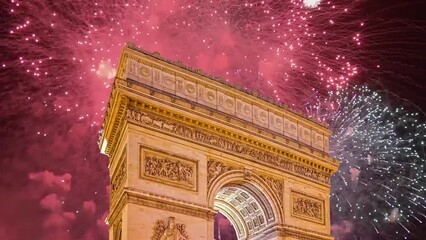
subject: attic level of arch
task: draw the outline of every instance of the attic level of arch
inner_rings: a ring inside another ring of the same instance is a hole
[[[167,93],[171,95],[176,99],[183,99],[188,101],[195,106],[202,106],[215,112],[219,112],[229,117],[242,120],[255,125],[262,130],[268,130],[275,134],[282,135],[295,140],[306,145],[310,146],[318,151],[328,153],[328,143],[331,132],[324,126],[298,113],[293,112],[285,108],[281,107],[237,89],[174,65],[168,63],[158,59],[155,56],[146,54],[133,49],[125,48],[121,59],[117,78],[146,86],[154,91]]]
[[[143,239],[162,239],[166,236],[179,236],[183,239],[213,239],[213,216],[216,211],[221,211],[237,226],[238,239],[303,240],[330,239],[329,199],[330,177],[338,168],[338,161],[330,157],[328,151],[328,142],[331,132],[319,124],[253,96],[217,82],[134,49],[125,48],[121,58],[100,138],[101,151],[110,157],[111,190],[110,213],[108,218],[110,239],[117,237],[128,240]]]
[[[122,102],[111,112],[116,112],[116,118],[114,126],[109,127],[110,133],[105,133],[109,129],[104,128],[104,134],[109,134],[108,147],[113,145],[114,139],[118,137],[117,130],[121,119],[127,114],[126,110],[139,111],[147,111],[162,117],[173,119],[183,124],[219,134],[221,136],[265,150],[273,154],[277,154],[292,161],[297,162],[330,175],[337,169],[338,161],[330,157],[327,153],[320,151],[287,136],[277,134],[269,130],[245,121],[199,105],[197,105],[184,99],[179,99],[167,93],[158,91],[141,84],[136,84],[132,81],[124,80],[117,80],[114,87],[122,91],[131,92],[136,95],[143,95],[146,99],[151,99],[155,102],[171,105],[186,112],[196,115],[192,116],[185,115],[165,109],[151,103],[139,101],[132,97],[128,97],[118,91],[115,92],[116,96],[112,96],[113,100]],[[218,124],[216,125],[200,120],[206,117],[213,118]],[[253,137],[248,136],[244,133],[249,131]],[[109,147],[105,150],[110,154],[111,148]],[[278,147],[276,146],[285,146],[285,148]]]

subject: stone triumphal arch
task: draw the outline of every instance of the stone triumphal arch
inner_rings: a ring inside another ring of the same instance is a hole
[[[171,62],[154,53],[147,53],[130,45],[123,49],[100,138],[101,151],[109,156],[111,184],[110,211],[108,218],[110,239],[137,240],[152,239],[156,240],[177,239],[213,239],[214,216],[218,211],[227,217],[234,227],[239,239],[330,239],[329,196],[329,178],[338,169],[338,162],[329,156],[328,143],[331,132],[327,128],[296,113],[205,75],[199,70],[191,69],[178,62]]]

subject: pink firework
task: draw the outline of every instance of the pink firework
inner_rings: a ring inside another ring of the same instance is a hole
[[[105,221],[108,202],[108,170],[96,146],[96,132],[102,119],[121,50],[128,41],[148,51],[157,51],[164,57],[204,71],[251,91],[255,91],[276,101],[297,107],[317,93],[344,88],[359,71],[359,54],[363,49],[359,32],[363,28],[353,0],[323,2],[305,7],[305,1],[299,0],[278,1],[274,0],[218,1],[191,0],[177,1],[167,0],[157,1],[131,0],[127,1],[109,0],[90,1],[84,0],[11,0],[4,9],[1,45],[2,51],[1,92],[0,119],[3,124],[0,130],[3,152],[8,171],[0,173],[1,186],[0,191],[11,197],[0,199],[0,205],[10,206],[0,217],[0,238],[19,239],[107,239]]]
[[[356,30],[363,26],[351,20],[351,12],[354,7],[351,1],[324,2],[316,7],[307,7],[303,0],[276,1],[165,1],[115,1],[111,0],[97,1],[62,1],[58,2],[39,0],[23,2],[11,0],[9,12],[12,18],[8,37],[2,40],[2,44],[15,51],[15,55],[2,63],[5,68],[19,63],[22,71],[35,81],[49,84],[52,88],[39,97],[51,103],[53,109],[69,111],[78,110],[80,119],[89,117],[97,123],[101,119],[110,85],[114,76],[119,54],[126,42],[133,42],[138,46],[149,51],[158,51],[163,57],[184,62],[191,67],[200,68],[209,74],[219,76],[232,83],[242,85],[249,90],[255,90],[275,101],[298,106],[316,91],[324,92],[328,90],[341,89],[358,73],[358,67],[352,63],[360,44],[360,37]],[[84,104],[81,98],[85,95]]]

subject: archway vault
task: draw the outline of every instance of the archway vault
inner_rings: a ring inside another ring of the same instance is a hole
[[[109,166],[111,182],[110,211],[108,218],[110,238],[123,240],[202,239],[213,240],[213,221],[215,213],[220,210],[236,228],[239,239],[310,240],[331,240],[329,214],[329,177],[338,169],[338,161],[329,156],[328,142],[331,132],[325,127],[283,107],[217,81],[197,70],[188,68],[179,63],[174,63],[162,58],[157,54],[150,54],[130,44],[123,50],[99,141],[101,150],[110,160]]]
[[[210,183],[208,192],[209,206],[213,206],[215,210],[219,211],[227,217],[233,225],[236,230],[239,239],[252,239],[257,238],[261,239],[266,230],[283,222],[281,211],[282,205],[280,201],[283,193],[283,186],[281,182],[277,180],[274,184],[269,177],[259,176],[252,171],[239,167],[230,165],[211,159],[208,163],[208,172],[211,174],[208,177]],[[210,173],[216,171],[214,175]]]
[[[230,220],[234,227],[238,236],[238,239],[247,239],[259,235],[263,232],[273,223],[275,223],[275,217],[272,212],[268,214],[268,207],[270,210],[269,202],[262,202],[262,200],[255,196],[260,193],[254,194],[252,192],[253,190],[244,186],[236,185],[234,186],[223,187],[216,195],[214,203],[214,209],[219,211],[223,214]]]

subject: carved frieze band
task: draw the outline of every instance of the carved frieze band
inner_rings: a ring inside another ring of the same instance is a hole
[[[112,201],[116,197],[119,190],[123,187],[124,183],[126,180],[127,173],[126,156],[126,150],[124,150],[122,155],[118,162],[118,165],[116,170],[115,170],[111,179],[111,189],[110,198]]]
[[[167,223],[167,225],[164,220],[158,220],[154,228],[154,233],[152,238],[150,239],[155,240],[188,240],[190,239],[186,231],[186,228],[184,224],[176,223],[175,222],[175,218],[173,217],[169,217]]]
[[[282,205],[283,203],[284,185],[282,180],[279,180],[269,176],[263,176],[261,175],[262,180],[272,189],[278,199],[280,204]]]
[[[210,146],[244,157],[266,164],[276,167],[284,171],[295,174],[325,184],[329,184],[329,174],[315,170],[317,169],[308,167],[284,158],[277,154],[261,150],[246,144],[203,130],[185,125],[176,121],[172,121],[158,116],[149,112],[137,111],[133,109],[127,109],[127,118],[138,122],[141,124],[151,128],[162,130],[169,133],[174,134],[189,140],[195,141],[200,144],[204,144]]]
[[[155,66],[151,63],[143,63],[135,56],[126,55],[127,61],[125,67],[125,71],[121,74],[124,79],[128,78],[158,89],[206,106],[237,117],[268,129],[276,133],[281,134],[299,141],[322,151],[328,152],[328,144],[329,138],[323,133],[309,128],[290,118],[286,117],[281,112],[286,110],[274,110],[271,108],[261,106],[250,101],[239,94],[232,93],[221,90],[210,84],[197,81],[192,81],[177,75],[175,71],[166,69],[162,70],[160,66]]]
[[[292,205],[291,209],[292,216],[304,219],[305,220],[322,224],[325,224],[325,202],[323,199],[319,199],[299,192],[291,191],[291,197]]]
[[[195,191],[197,190],[197,162],[192,160],[187,159],[179,156],[174,155],[158,150],[150,149],[141,147],[141,172],[142,178],[146,178],[151,180]]]
[[[208,220],[213,220],[215,213],[213,210],[203,207],[185,204],[178,202],[174,201],[170,201],[170,199],[164,199],[160,197],[146,195],[129,193],[127,192],[126,197],[122,199],[124,203],[131,203],[152,208],[161,209],[166,211],[178,213],[200,218]]]

